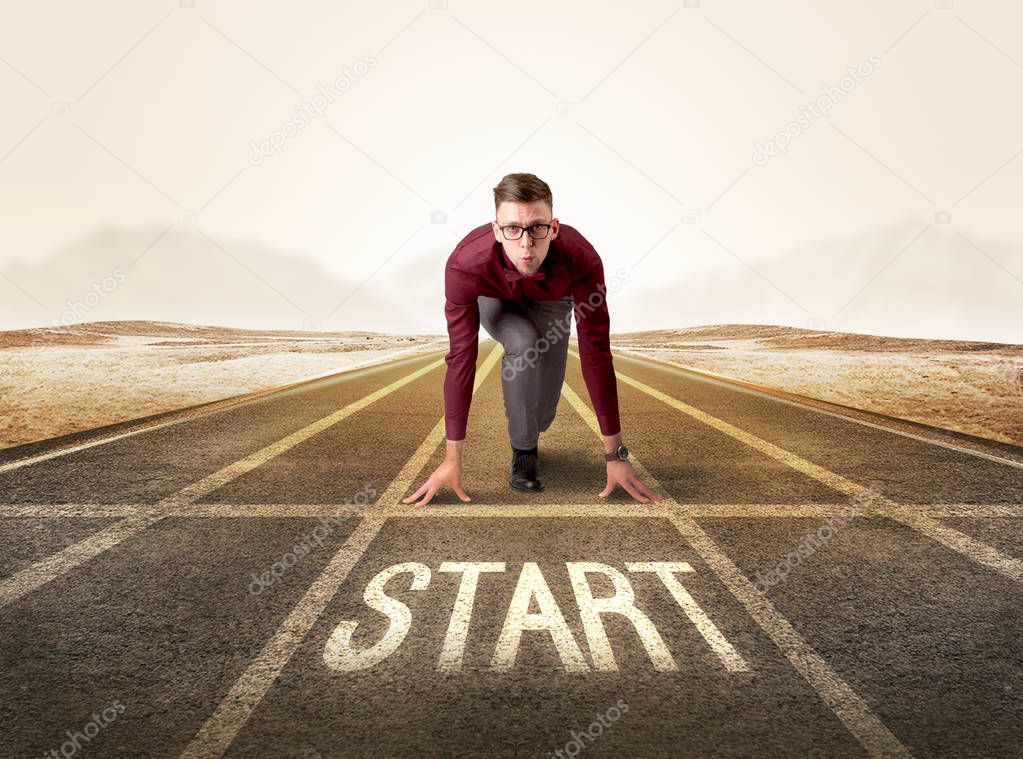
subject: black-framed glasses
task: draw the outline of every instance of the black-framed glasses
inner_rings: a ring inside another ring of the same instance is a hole
[[[508,225],[499,227],[506,240],[516,240],[521,239],[524,228],[528,230],[529,236],[533,239],[542,239],[547,237],[552,225],[544,223],[540,223],[531,225],[527,228],[517,225]]]

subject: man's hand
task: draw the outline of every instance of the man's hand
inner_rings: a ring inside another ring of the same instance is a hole
[[[463,441],[449,441],[447,443],[447,456],[426,481],[414,494],[402,500],[402,502],[408,504],[424,495],[423,499],[413,505],[420,506],[426,506],[443,487],[450,485],[455,493],[464,503],[471,500],[462,488],[461,481],[461,454]]]
[[[613,461],[607,462],[607,484],[603,491],[598,494],[602,497],[606,497],[612,492],[616,485],[620,485],[638,501],[645,504],[651,500],[658,501],[663,497],[645,485],[635,472],[631,463],[627,461]]]

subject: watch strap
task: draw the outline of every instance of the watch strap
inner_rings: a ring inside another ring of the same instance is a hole
[[[628,449],[623,445],[619,445],[615,451],[611,453],[605,453],[604,456],[606,462],[627,460],[628,456]],[[624,451],[624,456],[620,455],[620,451]]]

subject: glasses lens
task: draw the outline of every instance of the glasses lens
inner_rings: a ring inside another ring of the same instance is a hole
[[[502,229],[506,239],[515,240],[520,238],[523,232],[523,228],[518,226],[507,226]]]
[[[549,226],[544,224],[539,224],[529,227],[529,233],[533,239],[541,239],[546,237],[549,230]]]

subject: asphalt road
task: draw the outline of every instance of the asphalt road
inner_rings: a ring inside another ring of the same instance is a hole
[[[423,756],[451,757],[694,756],[847,757],[870,756],[1023,757],[1023,450],[859,421],[656,363],[616,354],[624,435],[642,473],[666,498],[657,504],[637,504],[622,490],[603,500],[604,468],[594,419],[574,352],[556,421],[539,442],[545,492],[520,494],[507,488],[508,447],[500,384],[499,350],[489,341],[481,349],[464,463],[468,505],[447,491],[424,509],[400,504],[443,457],[442,353],[415,357],[314,382],[151,429],[112,430],[4,454],[0,464],[0,747],[3,756],[260,757]]]

